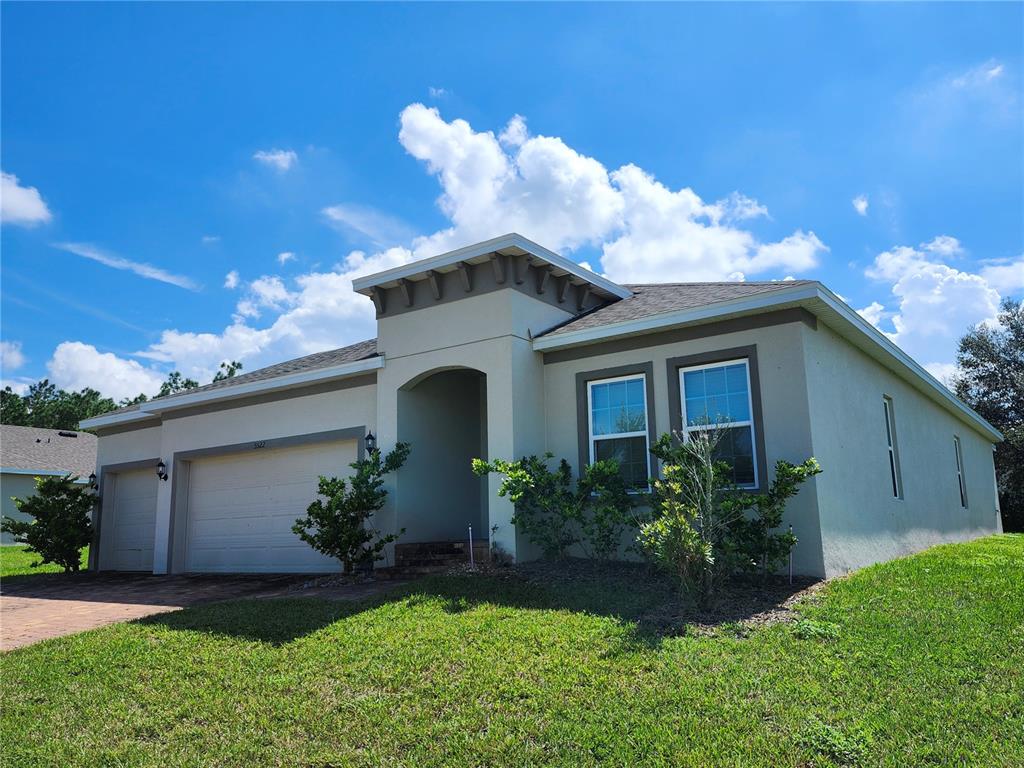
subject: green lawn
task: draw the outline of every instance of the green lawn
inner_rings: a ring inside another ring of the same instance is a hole
[[[830,585],[821,600],[803,607],[801,621],[742,632],[727,624],[713,634],[657,635],[636,622],[667,600],[661,587],[624,576],[538,585],[507,579],[451,576],[419,582],[388,598],[358,605],[302,599],[209,605],[44,643],[0,656],[0,734],[5,766],[196,765],[390,766],[563,765],[827,766],[832,765],[1024,766],[1024,536],[1004,536],[931,550],[918,556],[870,568]]]
[[[0,547],[0,578],[59,572],[63,570],[60,566],[50,563],[33,568],[32,563],[39,562],[40,558],[37,554],[29,552],[24,545],[5,545]],[[81,567],[84,571],[87,565],[88,557],[88,546],[81,551]]]

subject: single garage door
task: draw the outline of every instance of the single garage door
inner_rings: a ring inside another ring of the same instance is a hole
[[[111,503],[105,505],[100,529],[101,545],[99,567],[104,570],[153,571],[153,553],[157,500],[158,478],[153,467],[148,469],[120,472],[113,476],[112,486],[113,498]]]
[[[319,476],[347,476],[351,471],[349,465],[358,456],[355,440],[271,450],[252,450],[244,453],[192,460],[190,467],[186,551],[186,570],[197,572],[328,572],[340,569],[338,562],[315,551],[293,533],[291,527],[316,497]]]

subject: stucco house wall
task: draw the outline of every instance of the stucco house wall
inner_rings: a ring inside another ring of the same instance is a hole
[[[730,333],[715,334],[712,326],[707,329],[713,335],[686,341],[631,349],[545,365],[546,446],[557,457],[566,457],[578,471],[578,442],[580,433],[586,435],[587,424],[578,425],[576,374],[650,363],[653,373],[653,411],[656,436],[681,427],[671,422],[669,413],[670,387],[678,386],[676,375],[668,372],[668,361],[674,358],[749,346],[756,346],[763,416],[763,434],[769,483],[774,476],[773,465],[779,458],[799,462],[813,455],[807,400],[802,338],[805,331],[813,333],[803,322],[796,321],[774,326]],[[792,524],[800,542],[794,550],[794,570],[799,573],[821,575],[824,571],[821,536],[817,520],[817,497],[813,478],[787,508],[785,524]],[[643,336],[635,340],[642,345]]]
[[[15,473],[3,473],[0,477],[0,493],[2,493],[2,505],[0,509],[3,517],[25,522],[29,521],[31,517],[24,513],[20,512],[14,502],[14,498],[25,498],[35,494],[35,476]],[[12,544],[16,543],[13,535],[3,531],[0,535],[0,544]]]
[[[807,389],[813,450],[825,470],[816,480],[826,576],[832,576],[940,543],[964,540],[1000,531],[991,440],[929,398],[822,324],[817,332],[801,330],[807,366]],[[904,498],[893,498],[882,396],[892,397]],[[961,439],[968,504],[967,509],[961,508],[955,466],[954,435]]]

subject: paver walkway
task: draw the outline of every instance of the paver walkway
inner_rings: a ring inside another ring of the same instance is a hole
[[[360,584],[296,590],[297,586],[311,579],[309,575],[190,575],[156,576],[145,574],[110,573],[82,574],[43,574],[27,577],[13,577],[0,584],[0,650],[5,651],[47,639],[212,601],[247,598],[292,597],[321,597],[327,599],[358,600],[378,594],[406,582],[396,581],[378,581]]]

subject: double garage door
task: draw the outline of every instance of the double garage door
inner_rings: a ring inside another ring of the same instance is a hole
[[[184,514],[184,570],[194,572],[326,572],[339,570],[337,561],[321,555],[296,536],[290,528],[316,497],[319,475],[347,476],[358,452],[355,440],[276,449],[262,449],[190,460],[186,505],[179,504],[179,514]],[[113,536],[104,535],[100,568],[119,570],[153,570],[157,480],[153,468],[138,472],[119,473],[115,479],[113,508]]]

